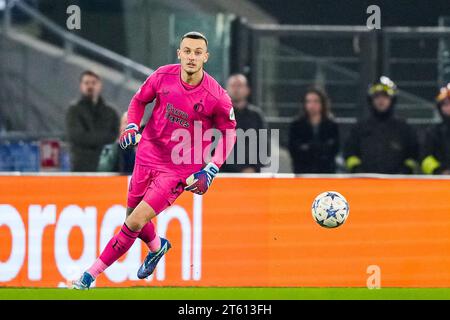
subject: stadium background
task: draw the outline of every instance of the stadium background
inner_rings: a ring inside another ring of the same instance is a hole
[[[251,101],[263,109],[271,128],[280,129],[280,148],[274,150],[280,161],[280,172],[267,172],[258,177],[223,175],[203,201],[187,194],[157,227],[161,233],[164,229],[177,245],[155,278],[147,282],[137,282],[132,273],[134,265],[144,254],[143,248],[134,248],[135,255],[122,259],[122,265],[97,281],[99,286],[342,287],[366,287],[369,266],[380,266],[382,287],[450,287],[450,204],[450,180],[443,178],[369,176],[293,177],[287,153],[287,126],[298,113],[300,96],[312,82],[323,86],[331,96],[333,111],[345,137],[349,126],[366,115],[366,88],[379,74],[388,74],[400,87],[398,113],[417,128],[421,137],[425,128],[439,120],[434,104],[434,98],[439,87],[450,81],[450,6],[447,1],[412,1],[338,1],[165,1],[153,0],[101,1],[0,1],[2,17],[0,47],[0,174],[0,287],[58,287],[91,262],[103,244],[102,237],[107,237],[122,223],[128,178],[106,174],[73,175],[69,173],[68,147],[65,142],[64,117],[70,102],[78,96],[78,77],[83,69],[94,69],[100,73],[104,82],[103,96],[121,112],[125,111],[132,95],[146,76],[160,65],[175,62],[179,36],[192,28],[204,32],[209,39],[212,58],[206,70],[222,83],[235,71],[248,75],[252,90]],[[351,210],[349,223],[336,230],[321,229],[311,220],[309,207],[315,194],[334,188],[348,197]],[[373,3],[381,7],[382,29],[374,32],[366,27],[367,7]],[[81,30],[68,31],[66,8],[73,3],[81,7]],[[109,212],[110,220],[104,232],[102,224]],[[57,232],[64,238],[58,242]]]

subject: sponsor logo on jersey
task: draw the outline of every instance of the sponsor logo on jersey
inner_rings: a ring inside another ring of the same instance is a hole
[[[173,123],[176,123],[183,127],[188,128],[190,125],[188,121],[189,115],[185,112],[179,109],[175,108],[172,104],[168,103],[167,102],[166,109],[165,118],[169,121]]]

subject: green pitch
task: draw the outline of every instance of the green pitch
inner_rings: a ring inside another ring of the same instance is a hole
[[[391,288],[374,289],[370,290],[365,288],[196,288],[192,287],[184,288],[167,287],[159,288],[147,288],[136,287],[132,288],[95,288],[88,291],[77,291],[66,289],[13,288],[0,288],[0,300],[13,299],[20,299],[24,300],[37,299],[91,300],[114,299],[122,300],[127,299],[194,300],[200,299],[209,300],[254,300],[284,299],[289,300],[308,299],[312,300],[321,299],[355,299],[359,300],[376,299],[441,299],[450,300],[450,288],[423,289]]]

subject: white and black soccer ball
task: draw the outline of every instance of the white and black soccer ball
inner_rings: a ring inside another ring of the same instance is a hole
[[[312,206],[312,214],[315,221],[321,226],[327,228],[335,228],[341,225],[345,222],[348,217],[349,213],[349,206],[347,201],[344,196],[339,193],[335,191],[328,191],[320,194],[314,199]]]

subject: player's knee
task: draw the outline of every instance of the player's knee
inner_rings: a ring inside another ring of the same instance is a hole
[[[133,231],[137,231],[141,230],[146,223],[144,218],[142,216],[138,215],[133,212],[133,213],[128,216],[125,222],[128,227],[129,228]]]
[[[147,223],[156,215],[154,211],[149,205],[144,202],[142,202],[133,210],[131,210],[130,214],[127,216],[126,221],[127,226],[134,231],[138,231],[142,229],[145,225]],[[127,213],[128,215],[128,211],[127,209]]]

